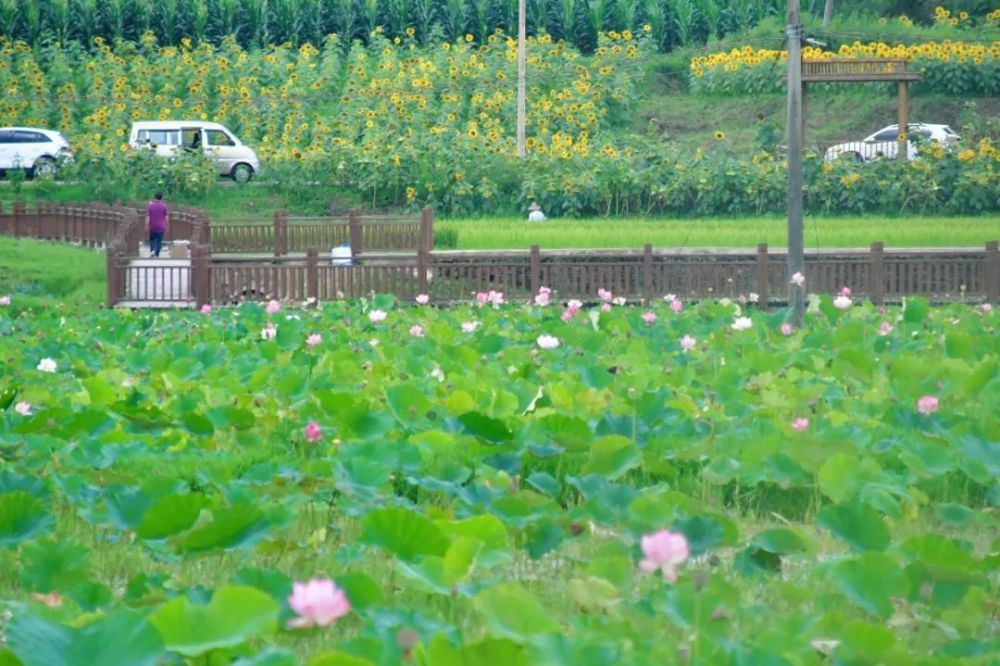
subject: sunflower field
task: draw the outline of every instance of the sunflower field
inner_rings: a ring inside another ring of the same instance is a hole
[[[804,60],[817,60],[840,58],[901,58],[908,61],[908,69],[922,73],[923,80],[913,85],[913,90],[972,96],[1000,96],[1000,42],[985,43],[944,40],[920,43],[892,45],[880,42],[843,44],[835,51],[809,46],[802,48]],[[787,51],[745,47],[695,57],[690,60],[690,88],[693,92],[753,94],[784,91],[783,77]],[[835,84],[820,84],[827,88]]]

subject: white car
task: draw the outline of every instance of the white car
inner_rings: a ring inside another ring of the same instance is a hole
[[[2,127],[0,131],[0,173],[19,168],[24,170],[31,176],[39,174],[55,174],[60,164],[72,159],[72,148],[63,135],[56,131],[25,127]]]
[[[882,158],[895,158],[898,154],[899,138],[898,125],[893,124],[878,131],[860,141],[837,144],[827,149],[824,158],[828,161],[845,158],[861,161],[869,161]],[[908,125],[907,158],[911,160],[918,156],[918,144],[926,144],[936,141],[946,146],[958,141],[960,137],[948,125],[915,123]]]
[[[201,151],[216,163],[219,175],[231,177],[235,182],[246,183],[260,171],[260,164],[255,151],[241,142],[230,130],[218,123],[197,120],[187,121],[139,121],[132,123],[128,146],[134,149],[152,149],[158,156],[171,157],[184,150]]]

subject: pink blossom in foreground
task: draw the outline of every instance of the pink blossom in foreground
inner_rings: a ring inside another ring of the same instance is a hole
[[[372,311],[368,315],[370,322],[374,323],[378,323],[384,321],[387,317],[387,313],[383,310],[377,309]]]
[[[306,340],[307,346],[312,347],[316,346],[322,343],[322,335],[314,333],[309,335]]]
[[[805,276],[801,272],[797,272],[792,275],[790,280],[791,284],[798,286],[803,286],[805,282]]]
[[[496,308],[505,303],[503,292],[498,292],[494,290],[491,290],[487,292],[480,292],[476,294],[477,307],[482,307],[488,303],[492,305]]]
[[[833,305],[839,309],[845,310],[851,307],[852,303],[852,300],[849,296],[841,294],[833,300]]]
[[[534,299],[535,304],[541,307],[545,307],[550,304],[551,296],[551,289],[542,285],[539,289],[537,294]]]
[[[794,420],[791,424],[792,429],[797,432],[801,432],[806,430],[809,426],[809,422],[808,418],[803,417],[799,417]]]
[[[480,321],[475,321],[463,322],[461,325],[462,331],[466,333],[470,333],[475,332],[480,325]]]
[[[206,303],[201,306],[200,310],[201,314],[209,314],[212,312],[212,308],[211,304]]]
[[[928,415],[938,411],[939,405],[939,400],[936,396],[926,395],[918,399],[917,404],[917,410],[922,414]]]
[[[424,331],[422,327],[418,324],[413,324],[409,330],[409,334],[413,337],[424,337]]]
[[[695,348],[696,344],[696,339],[689,335],[686,335],[681,338],[680,343],[681,348],[685,353]]]
[[[487,292],[477,292],[475,296],[477,305],[478,307],[482,307],[489,301],[489,296]]]
[[[580,309],[579,307],[573,304],[569,304],[566,308],[562,314],[561,317],[562,320],[567,322],[571,320],[579,313]]]
[[[611,291],[606,290],[600,287],[597,291],[598,296],[601,301],[610,301],[613,299],[613,295]]]
[[[429,296],[426,294],[418,294],[415,298],[416,303],[419,305],[427,305],[429,302]]]
[[[640,545],[644,557],[639,563],[639,569],[646,573],[650,573],[660,570],[665,580],[672,583],[677,581],[677,567],[688,559],[690,552],[688,542],[685,535],[679,532],[675,533],[662,529],[656,532],[641,537]]]
[[[649,311],[642,313],[642,320],[648,325],[652,325],[657,319],[656,313]]]
[[[5,296],[0,296],[0,306],[9,306],[11,303],[11,296],[9,295],[3,295]]]
[[[791,336],[794,330],[791,324],[787,322],[781,324],[780,329],[781,334],[785,336]]]
[[[851,287],[845,286],[839,291],[839,295],[842,296],[850,297],[852,293]]]
[[[292,594],[288,598],[289,607],[299,616],[289,621],[288,626],[292,628],[306,628],[316,626],[327,627],[337,619],[346,615],[350,612],[351,606],[344,591],[336,586],[331,579],[312,579],[305,583],[294,582]]]
[[[543,349],[553,349],[559,346],[560,342],[559,339],[553,336],[542,334],[544,335],[539,336],[536,341],[538,346]]]
[[[675,313],[679,313],[683,311],[683,303],[681,300],[674,298],[670,303],[670,310]]]
[[[23,401],[21,401],[15,404],[15,412],[23,416],[28,416],[32,415],[32,407],[30,403]]]
[[[281,309],[280,303],[276,300],[271,299],[267,304],[265,310],[267,313],[272,314],[279,312]]]
[[[261,331],[261,338],[266,341],[274,339],[276,336],[276,326],[268,322]]]
[[[321,427],[314,421],[310,421],[304,428],[304,434],[306,441],[313,442],[320,441],[322,437]]]
[[[887,321],[883,321],[880,325],[878,330],[878,334],[883,337],[887,335],[893,331],[893,326]]]
[[[982,303],[979,309],[983,313],[989,313],[992,311],[993,307],[990,303]]]
[[[608,313],[612,311],[612,304],[608,302],[606,302],[601,305],[601,311],[605,313]]]
[[[55,373],[57,370],[57,363],[53,359],[49,358],[44,358],[37,364],[37,370],[48,373]]]

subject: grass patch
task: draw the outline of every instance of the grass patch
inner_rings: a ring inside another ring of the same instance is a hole
[[[525,249],[536,243],[545,249],[566,248],[635,248],[650,243],[657,247],[709,247],[750,248],[761,242],[777,247],[787,245],[787,220],[776,217],[723,219],[665,219],[659,220],[636,218],[568,220],[550,220],[543,223],[529,223],[520,218],[448,220],[434,222],[436,230],[457,235],[457,249]],[[923,247],[982,246],[986,241],[1000,238],[1000,215],[972,218],[905,218],[871,217],[828,218],[808,217],[805,221],[805,240],[807,249],[851,247],[866,247],[873,241],[883,241],[888,248]]]
[[[20,304],[37,306],[59,303],[73,310],[91,308],[101,304],[106,294],[106,267],[104,254],[90,249],[48,242],[0,237],[0,295],[9,294]]]

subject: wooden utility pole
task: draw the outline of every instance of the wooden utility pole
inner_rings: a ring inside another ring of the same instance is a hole
[[[787,154],[788,170],[787,193],[788,219],[788,254],[789,304],[792,309],[792,324],[797,327],[802,325],[804,317],[806,286],[791,279],[796,274],[804,275],[803,201],[802,184],[802,74],[801,45],[802,31],[799,0],[788,0],[786,33],[788,54],[787,65]]]
[[[519,157],[526,157],[526,0],[519,0],[518,35],[518,68],[517,91],[517,149]]]

